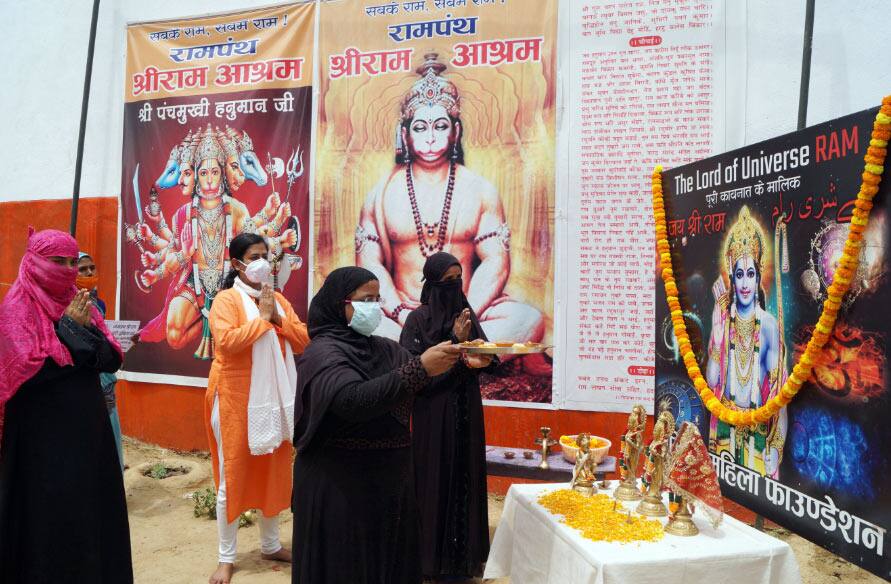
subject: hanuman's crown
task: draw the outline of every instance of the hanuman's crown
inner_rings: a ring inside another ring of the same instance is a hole
[[[223,156],[223,152],[219,142],[210,124],[209,124],[204,132],[198,145],[197,156],[197,160],[199,163],[207,160],[214,159],[218,161],[222,167],[226,160]]]
[[[194,134],[190,131],[180,146],[179,162],[182,164],[192,164],[194,160],[195,154],[200,136],[200,131],[196,130]]]
[[[238,150],[239,154],[243,151],[241,143],[241,137],[239,133],[233,128],[227,125],[225,128],[225,133],[230,142],[235,145],[236,149]]]
[[[739,259],[746,256],[751,257],[757,265],[761,264],[763,248],[762,236],[760,227],[751,216],[748,207],[744,205],[738,218],[729,231],[727,247],[727,254],[731,271]]]
[[[243,131],[240,139],[240,143],[242,152],[254,152],[254,147],[252,141],[250,137],[246,131]]]
[[[226,132],[216,128],[216,135],[225,153],[226,157],[238,157],[239,154],[237,141],[229,136]]]
[[[238,148],[239,154],[245,152],[253,152],[253,142],[245,130],[241,133],[227,125],[225,131],[225,132],[228,137],[236,146]]]
[[[456,118],[460,117],[460,105],[458,91],[454,84],[440,75],[446,69],[446,65],[438,61],[438,53],[429,53],[424,56],[425,61],[415,72],[422,77],[412,85],[411,89],[404,99],[401,109],[401,116],[404,121],[409,121],[420,107],[439,105],[445,108],[451,117]]]
[[[190,130],[180,144],[173,147],[170,153],[169,160],[172,161],[180,161],[182,156],[183,150],[187,148],[191,140],[192,136],[192,132]]]
[[[184,140],[180,145],[175,145],[172,149],[169,156],[169,161],[178,161],[180,157],[184,144],[188,144],[188,140]]]

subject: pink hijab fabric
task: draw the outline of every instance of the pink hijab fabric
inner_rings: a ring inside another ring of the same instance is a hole
[[[53,263],[47,258],[54,256],[77,259],[78,247],[76,240],[68,234],[57,230],[46,230],[35,233],[30,227],[28,244],[20,265],[18,277],[0,306],[0,434],[2,430],[4,406],[23,384],[41,369],[46,359],[50,358],[60,366],[72,365],[72,356],[56,335],[54,326],[61,318],[77,292],[75,285],[77,270]],[[98,309],[92,306],[92,324],[106,336],[114,348],[120,353],[121,347],[108,330]]]

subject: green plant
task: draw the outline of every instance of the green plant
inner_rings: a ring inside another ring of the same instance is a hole
[[[168,468],[162,463],[155,463],[151,468],[148,473],[151,478],[160,480],[166,478],[168,475]]]
[[[209,488],[193,492],[192,497],[194,504],[194,513],[195,517],[207,516],[211,520],[216,519],[216,494],[214,490]]]
[[[216,493],[214,489],[208,487],[202,490],[196,491],[191,494],[191,497],[194,502],[194,516],[197,517],[207,516],[208,519],[213,520],[217,519],[216,510]],[[239,515],[238,522],[239,528],[253,525],[255,520],[255,511],[248,511]]]

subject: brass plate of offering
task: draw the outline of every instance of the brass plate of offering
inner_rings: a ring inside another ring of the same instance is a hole
[[[470,354],[488,354],[492,355],[515,354],[524,354],[541,353],[552,346],[539,343],[523,343],[501,342],[472,342],[459,343],[461,351]]]

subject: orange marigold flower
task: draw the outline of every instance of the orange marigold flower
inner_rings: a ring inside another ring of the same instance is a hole
[[[844,278],[845,280],[850,281],[850,279],[853,275],[851,270],[849,268],[839,265],[835,273],[836,277],[840,276]]]
[[[863,172],[861,176],[863,181],[865,184],[878,186],[881,180],[881,177],[871,173],[867,172]]]
[[[860,210],[869,211],[873,208],[874,204],[872,201],[864,198],[858,198],[855,203],[855,207]]]
[[[757,423],[767,423],[772,417],[771,413],[765,408],[759,408],[759,410],[755,413],[754,418]]]

